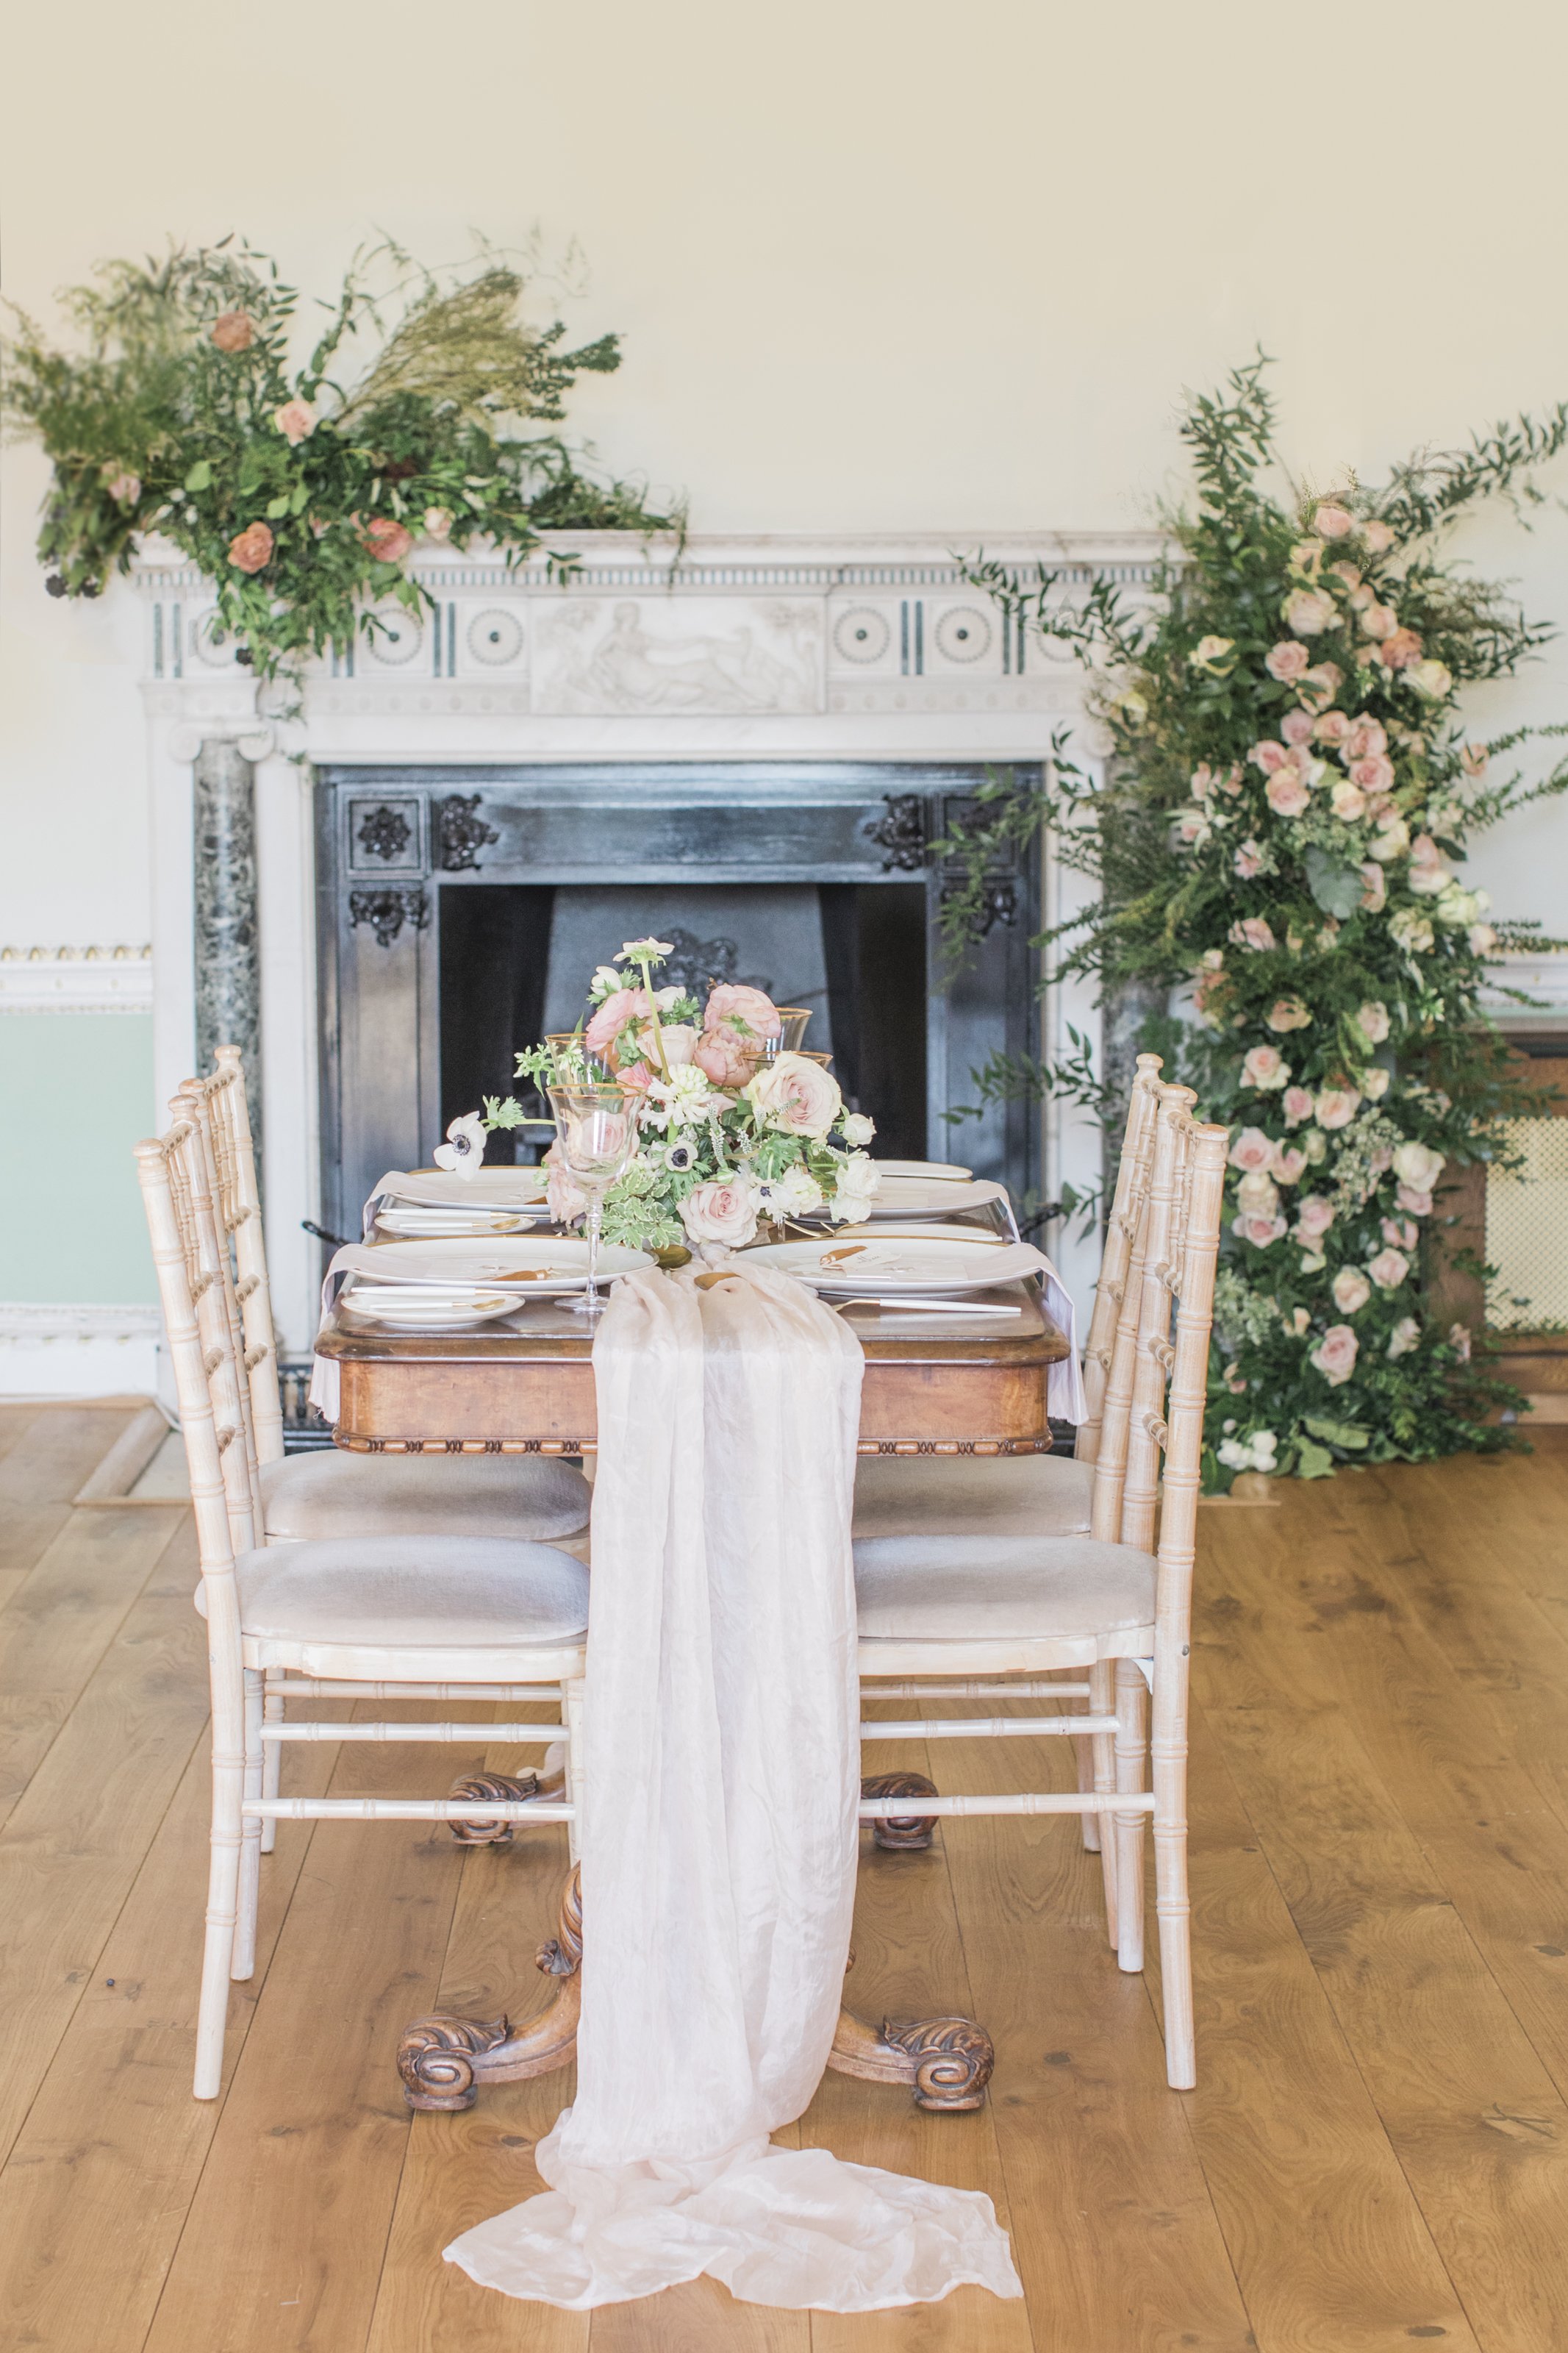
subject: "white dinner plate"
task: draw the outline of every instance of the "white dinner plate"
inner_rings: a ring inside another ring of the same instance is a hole
[[[342,1312],[353,1319],[428,1331],[461,1328],[514,1312],[521,1303],[513,1293],[484,1291],[442,1292],[432,1287],[357,1283],[347,1289],[341,1302]]]
[[[922,1218],[953,1216],[1005,1198],[1005,1188],[994,1182],[984,1180],[963,1182],[952,1179],[910,1176],[889,1171],[884,1163],[879,1190],[868,1203],[868,1213],[872,1219]]]
[[[333,1265],[376,1282],[431,1286],[448,1293],[461,1286],[513,1293],[516,1300],[561,1295],[583,1289],[586,1278],[588,1253],[586,1241],[572,1237],[488,1240],[457,1237],[351,1246],[338,1254]],[[625,1246],[604,1244],[599,1250],[598,1278],[602,1282],[656,1263],[648,1254]]]
[[[473,1209],[467,1212],[393,1207],[381,1210],[375,1221],[377,1230],[392,1239],[433,1239],[494,1236],[530,1231],[538,1219],[541,1211]]]
[[[542,1167],[481,1166],[471,1174],[435,1169],[390,1173],[381,1180],[372,1198],[388,1196],[404,1202],[437,1208],[523,1210],[543,1202],[548,1177]]]
[[[929,1161],[883,1158],[879,1157],[875,1163],[885,1177],[891,1176],[917,1177],[953,1182],[968,1182],[974,1173],[969,1166]]]
[[[957,1229],[873,1237],[862,1227],[865,1240],[841,1233],[837,1238],[764,1246],[747,1251],[746,1256],[797,1277],[827,1295],[907,1297],[955,1295],[1041,1272],[1049,1262],[1032,1246]]]

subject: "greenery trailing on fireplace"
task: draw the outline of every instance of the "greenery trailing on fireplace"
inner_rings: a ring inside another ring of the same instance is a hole
[[[23,312],[6,346],[0,412],[11,429],[40,441],[53,467],[37,544],[52,595],[95,596],[152,532],[172,540],[216,586],[218,624],[265,678],[378,629],[389,605],[417,612],[429,598],[403,565],[417,536],[461,549],[480,539],[519,562],[554,533],[599,528],[681,533],[683,511],[649,507],[641,486],[584,472],[581,452],[552,430],[579,375],[616,371],[622,354],[614,333],[568,350],[562,322],[537,327],[521,315],[526,277],[510,260],[485,249],[467,269],[431,271],[389,243],[356,257],[302,366],[290,358],[300,298],[267,256],[230,238],[213,248],[173,248],[162,261],[112,261],[61,298],[81,347],[66,353]]]

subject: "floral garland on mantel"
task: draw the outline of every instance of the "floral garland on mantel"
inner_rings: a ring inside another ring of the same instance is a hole
[[[1168,524],[1180,554],[1164,568],[1152,608],[1131,613],[1104,583],[1075,606],[1044,573],[1029,583],[980,559],[969,576],[1094,668],[1093,705],[1113,744],[1108,781],[1097,789],[1058,744],[1051,786],[1028,798],[994,785],[990,832],[1052,823],[1065,856],[1104,886],[1057,970],[1190,989],[1194,1022],[1154,1021],[1148,1036],[1197,1088],[1205,1113],[1232,1126],[1227,1231],[1216,1288],[1207,1485],[1224,1490],[1241,1471],[1324,1476],[1337,1461],[1420,1459],[1500,1441],[1487,1415],[1507,1395],[1471,1358],[1470,1335],[1423,1305],[1446,1171],[1498,1154],[1497,1119],[1520,1103],[1500,1036],[1479,1009],[1489,963],[1502,947],[1547,945],[1531,924],[1500,924],[1459,873],[1468,837],[1525,802],[1568,788],[1568,763],[1533,785],[1489,782],[1490,762],[1541,729],[1468,742],[1458,714],[1462,685],[1510,675],[1551,633],[1523,619],[1500,591],[1444,561],[1434,542],[1448,518],[1489,493],[1535,497],[1530,471],[1568,444],[1568,403],[1540,427],[1524,418],[1459,452],[1413,459],[1384,487],[1270,495],[1258,477],[1273,457],[1273,414],[1258,362],[1231,376],[1226,397],[1196,399],[1182,427],[1198,476],[1198,510]],[[1061,1071],[977,1072],[984,1092],[1093,1092],[1085,1059]]]
[[[76,355],[56,349],[25,313],[5,350],[0,414],[15,432],[40,441],[53,467],[37,544],[52,595],[94,597],[152,532],[172,540],[216,586],[218,634],[266,679],[383,628],[389,605],[416,612],[432,598],[402,567],[417,537],[460,549],[479,539],[516,564],[541,545],[544,533],[600,528],[681,533],[683,514],[650,511],[637,485],[590,480],[557,434],[506,430],[508,420],[558,421],[577,375],[616,370],[621,352],[613,333],[568,352],[561,322],[537,329],[519,315],[526,280],[515,267],[486,251],[468,271],[431,273],[389,245],[355,259],[304,366],[289,363],[299,295],[266,257],[228,240],[212,248],[173,250],[162,263],[112,262],[60,298],[86,346]],[[381,345],[351,383],[339,380],[357,339],[376,332]]]

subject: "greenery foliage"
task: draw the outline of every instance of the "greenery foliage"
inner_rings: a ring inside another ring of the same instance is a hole
[[[378,608],[429,601],[402,568],[416,535],[463,547],[480,538],[520,561],[551,531],[598,528],[679,531],[681,513],[650,512],[637,485],[590,480],[562,437],[534,428],[559,421],[578,375],[615,371],[621,355],[613,333],[568,351],[561,322],[539,329],[521,315],[525,279],[510,262],[485,252],[468,271],[432,273],[390,245],[356,259],[302,367],[290,362],[300,296],[266,257],[230,240],[212,248],[174,249],[162,262],[113,261],[61,298],[82,348],[62,352],[23,313],[7,348],[0,412],[11,429],[41,441],[53,470],[37,543],[54,595],[95,596],[150,532],[169,537],[217,586],[218,624],[266,677],[379,628]],[[376,333],[381,348],[353,374],[355,353]]]
[[[1443,552],[1443,528],[1477,499],[1539,500],[1532,471],[1568,445],[1568,406],[1400,466],[1383,488],[1274,489],[1274,415],[1261,358],[1190,405],[1182,428],[1197,480],[1195,508],[1166,518],[1173,549],[1149,603],[1134,605],[1103,580],[1076,596],[1045,570],[1026,577],[980,557],[966,569],[1010,614],[1072,649],[1091,673],[1090,702],[1112,745],[1103,781],[1076,765],[1061,735],[1044,795],[993,779],[976,847],[1048,823],[1062,857],[1100,886],[1089,911],[1044,940],[1058,971],[1181,991],[1186,1016],[1147,1041],[1174,1058],[1207,1114],[1233,1127],[1225,1261],[1216,1298],[1208,1482],[1224,1488],[1241,1468],[1323,1475],[1340,1460],[1418,1459],[1499,1442],[1483,1417],[1503,1393],[1470,1356],[1470,1335],[1424,1310],[1443,1171],[1500,1151],[1498,1120],[1519,1105],[1501,1038],[1480,1013],[1480,992],[1500,947],[1547,944],[1531,925],[1496,924],[1458,873],[1473,834],[1531,800],[1568,788],[1568,762],[1534,784],[1492,780],[1492,764],[1535,730],[1468,744],[1458,715],[1464,686],[1510,675],[1551,634]],[[1059,1092],[1106,1107],[1082,1054],[1063,1069],[976,1072],[982,1094]]]

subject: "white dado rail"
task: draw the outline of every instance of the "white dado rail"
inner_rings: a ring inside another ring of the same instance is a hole
[[[1056,727],[1080,709],[1076,669],[1005,628],[997,607],[963,580],[954,549],[1053,570],[1068,596],[1107,573],[1135,596],[1148,586],[1160,546],[1152,533],[953,535],[946,538],[692,537],[682,550],[622,534],[563,536],[552,543],[578,564],[564,582],[542,560],[509,571],[502,562],[424,546],[408,568],[434,602],[421,619],[390,607],[384,635],[310,670],[299,716],[281,721],[215,623],[211,586],[169,553],[151,544],[135,567],[146,615],[144,689],[153,828],[156,1068],[161,1093],[172,1091],[195,1062],[192,765],[205,739],[227,738],[258,765],[256,803],[268,1237],[286,1344],[298,1350],[314,1326],[316,1256],[299,1222],[317,1214],[318,1116],[310,764],[702,759],[1011,760],[1041,758]],[[1088,1181],[1098,1164],[1098,1135],[1058,1122],[1047,1136],[1047,1182]],[[1046,1021],[1048,1049],[1068,1021],[1093,1033],[1097,1018],[1084,991],[1060,992]],[[1047,865],[1045,918],[1058,922],[1083,886]]]
[[[0,945],[0,1013],[149,1014],[153,1005],[153,949],[146,945],[26,946]]]

